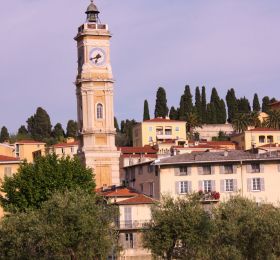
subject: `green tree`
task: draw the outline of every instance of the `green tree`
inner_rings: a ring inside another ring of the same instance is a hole
[[[22,136],[27,135],[28,135],[28,131],[24,125],[21,125],[19,129],[18,128],[18,133],[16,134],[20,135],[24,135]]]
[[[235,131],[237,131],[239,133],[246,131],[248,128],[249,125],[250,127],[251,121],[250,114],[240,113],[242,114],[237,114],[233,120],[232,124]]]
[[[150,118],[149,105],[147,100],[145,100],[144,103],[144,108],[143,117],[143,121],[148,120],[150,120]]]
[[[241,113],[249,113],[251,112],[251,108],[249,100],[245,97],[244,97],[242,98],[241,98],[237,100],[238,108],[238,112]]]
[[[116,130],[117,133],[121,131],[120,130],[117,118],[115,116],[114,118],[114,126]]]
[[[214,213],[213,216],[214,227],[211,247],[212,255],[211,259],[216,259],[220,260],[225,259],[273,259],[279,259],[280,255],[280,209],[266,204],[259,205],[254,201],[245,198],[237,197],[233,197],[229,201],[221,203]]]
[[[210,104],[212,104],[211,109],[212,116],[212,120],[211,120],[213,124],[224,124],[226,120],[226,109],[224,101],[221,99],[220,98],[216,89],[217,88],[213,88],[212,91],[211,95]]]
[[[180,104],[179,112],[179,116],[180,120],[186,121],[188,114],[193,112],[194,106],[193,108],[192,96],[190,88],[187,84],[185,87],[184,93],[181,97]]]
[[[9,134],[8,130],[4,125],[1,129],[0,136],[0,143],[2,143],[8,141],[9,141]]]
[[[207,113],[206,111],[207,119],[207,124],[216,124],[217,120],[217,115],[216,110],[213,103],[208,103],[207,106]]]
[[[133,128],[137,123],[134,119],[130,120],[126,119],[128,120],[122,121],[121,122],[121,134],[120,139],[119,141],[121,145],[118,146],[132,146],[133,144]]]
[[[156,99],[155,112],[155,118],[160,117],[166,118],[168,115],[169,110],[167,104],[166,92],[164,88],[160,87],[159,87],[157,91]]]
[[[255,111],[254,111],[250,113],[249,116],[249,122],[250,126],[257,127],[261,127],[261,125],[262,125],[260,120],[259,117],[259,112]]]
[[[29,211],[26,213],[17,213],[5,218],[2,223],[0,230],[0,245],[1,249],[0,254],[0,259],[102,259],[106,259],[112,252],[112,248],[118,249],[117,242],[117,232],[112,228],[112,224],[118,213],[115,207],[101,203],[95,195],[78,189],[71,191],[57,192],[46,202],[44,202],[39,210]]]
[[[193,130],[193,129],[197,127],[201,127],[201,122],[197,114],[198,113],[192,112],[187,115],[186,124],[186,129],[188,134],[189,132],[192,136]]]
[[[176,107],[172,106],[169,113],[169,118],[173,120],[178,120],[179,119],[178,116],[179,118],[178,114],[178,110],[174,108]]]
[[[228,112],[228,122],[231,123],[235,117],[235,116],[238,112],[238,108],[237,99],[235,94],[235,90],[233,88],[229,90],[228,91],[226,97],[227,108]]]
[[[197,114],[200,121],[202,121],[202,101],[200,92],[200,88],[198,87],[196,87],[195,92],[195,110]]]
[[[272,110],[268,111],[268,117],[265,122],[265,126],[271,128],[277,129],[280,130],[280,111],[278,110]]]
[[[268,113],[268,112],[270,109],[269,105],[270,103],[270,98],[267,96],[265,96],[262,100],[262,112]]]
[[[11,177],[5,177],[5,181],[2,183],[1,190],[5,195],[0,195],[0,201],[5,210],[10,212],[21,211],[25,211],[29,209],[33,209],[40,208],[43,202],[49,199],[53,193],[57,190],[73,189],[80,188],[86,191],[90,192],[95,188],[95,184],[93,180],[94,176],[91,169],[88,169],[83,166],[78,158],[69,159],[69,157],[60,159],[54,154],[43,157],[38,157],[33,164],[25,162],[21,165],[17,173]]]
[[[261,109],[258,96],[255,92],[253,100],[253,111],[260,112]]]
[[[69,120],[67,124],[66,131],[66,136],[69,137],[76,138],[77,136],[78,130],[78,126],[77,122],[73,120]]]
[[[201,98],[201,116],[202,122],[204,125],[207,121],[207,106],[206,91],[205,87],[203,85],[202,89]]]
[[[64,136],[65,138],[65,133],[63,128],[61,124],[62,123],[57,123],[54,127],[52,132],[52,136],[57,140],[59,141],[63,140]]]
[[[198,199],[194,197],[180,198],[175,200],[169,197],[165,197],[162,202],[153,208],[152,209],[152,219],[147,225],[143,232],[143,243],[144,247],[150,250],[155,257],[168,260],[175,259],[205,259],[204,255],[206,251],[207,246],[211,232],[211,224],[210,217],[203,208]]]
[[[225,124],[227,119],[227,116],[226,107],[225,103],[223,99],[220,99],[219,106],[218,104],[219,109],[218,111],[218,115],[217,115],[219,119],[218,122],[220,124]]]

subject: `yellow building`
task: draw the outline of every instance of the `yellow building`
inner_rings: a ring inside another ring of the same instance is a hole
[[[12,157],[14,156],[14,152],[15,148],[14,146],[7,143],[0,143],[0,155],[3,155]]]
[[[31,163],[35,161],[34,160],[37,156],[41,156],[45,155],[45,149],[46,143],[36,141],[32,140],[22,140],[15,143],[14,144],[15,149],[14,154],[15,157],[20,159],[21,160],[26,160]]]
[[[154,118],[156,119],[147,120],[143,122],[137,124],[133,129],[133,146],[138,146],[153,145],[159,143],[175,143],[176,140],[181,140],[185,142],[186,140],[186,122],[182,121],[166,119],[162,118]]]
[[[269,128],[256,128],[249,130],[245,131],[242,133],[235,135],[231,137],[231,141],[235,142],[237,145],[237,149],[248,150],[254,148],[260,147],[267,144],[272,144],[276,143],[279,144],[280,142],[280,130],[273,129]]]
[[[68,141],[70,142],[56,144],[54,145],[50,148],[52,153],[54,153],[60,157],[65,157],[70,156],[68,157],[72,158],[76,155],[77,155],[78,148],[79,144],[78,141],[74,141],[74,140],[72,141]]]
[[[278,151],[274,152],[257,154],[243,151],[222,151],[220,152],[205,152],[190,154],[184,154],[161,159],[152,162],[126,167],[126,173],[127,183],[138,191],[157,199],[161,199],[162,195],[168,194],[174,197],[182,196],[189,193],[201,191],[203,202],[207,203],[227,200],[233,195],[239,195],[253,199],[259,202],[268,202],[276,204],[280,201],[280,192],[279,188],[280,178],[280,154]]]
[[[3,181],[5,176],[10,177],[15,173],[16,173],[20,165],[21,161],[18,159],[13,157],[2,155],[0,155],[0,183]],[[0,218],[3,217],[3,210],[0,206]]]
[[[93,1],[89,6],[86,12],[87,16],[87,21],[78,28],[78,33],[75,39],[77,43],[78,65],[78,74],[76,80],[76,89],[77,103],[78,121],[80,144],[78,154],[86,166],[92,168],[95,174],[97,187],[115,185],[119,185],[120,181],[119,176],[119,162],[120,154],[115,145],[115,140],[116,130],[114,126],[114,106],[113,102],[114,82],[110,59],[110,42],[111,34],[107,24],[101,24],[98,17],[99,12]]]

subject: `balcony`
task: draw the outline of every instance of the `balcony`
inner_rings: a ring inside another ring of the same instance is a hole
[[[157,140],[167,140],[172,139],[172,134],[157,134],[156,136]]]
[[[139,229],[143,229],[145,226],[145,224],[149,223],[149,220],[137,220],[133,221],[118,221],[117,220],[116,225],[119,230],[124,230]]]

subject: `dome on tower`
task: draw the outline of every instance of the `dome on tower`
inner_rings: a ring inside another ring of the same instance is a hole
[[[100,13],[97,7],[93,2],[93,0],[91,0],[91,4],[88,7],[86,12],[87,16],[87,20],[88,22],[97,23],[98,21],[98,14]]]
[[[91,3],[88,7],[86,13],[95,12],[95,13],[99,13],[99,11],[97,7],[93,2],[92,0]]]

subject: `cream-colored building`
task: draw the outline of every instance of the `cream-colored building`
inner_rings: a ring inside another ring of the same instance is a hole
[[[100,24],[98,16],[99,12],[93,1],[89,6],[86,12],[87,16],[87,21],[78,28],[78,33],[75,39],[77,43],[78,65],[78,72],[76,82],[77,109],[80,144],[78,154],[85,165],[93,169],[95,174],[97,187],[115,185],[119,185],[120,181],[119,176],[119,160],[120,154],[115,145],[115,139],[116,131],[114,125],[114,106],[113,102],[114,90],[114,82],[110,59],[110,42],[111,34],[107,24]]]
[[[111,187],[107,189],[104,189],[99,193],[103,196],[110,202],[118,206],[119,210],[119,217],[116,223],[117,228],[119,232],[119,244],[122,248],[120,255],[117,259],[124,260],[136,260],[140,259],[146,260],[150,260],[152,259],[150,251],[143,248],[142,243],[142,232],[144,225],[151,220],[151,206],[156,202],[149,197],[142,194],[132,189],[124,187]]]
[[[238,194],[255,200],[259,202],[265,201],[277,204],[280,200],[280,192],[279,188],[280,178],[280,154],[278,151],[274,152],[258,154],[242,151],[223,151],[219,152],[205,152],[179,155],[133,166],[126,167],[126,175],[127,183],[138,191],[160,200],[162,195],[168,194],[174,197],[181,196],[189,193],[201,191],[204,197],[206,202],[210,201],[215,202],[226,200],[231,196]],[[219,193],[220,198],[215,196]]]
[[[3,155],[12,157],[14,156],[14,152],[15,148],[14,145],[10,145],[9,143],[0,143],[0,155]]]
[[[22,140],[15,143],[14,144],[14,155],[15,157],[20,159],[21,160],[27,160],[27,162],[33,163],[35,158],[38,156],[43,156],[45,155],[45,151],[46,143],[36,141],[32,140]]]
[[[5,176],[10,177],[15,173],[16,173],[20,165],[21,161],[17,158],[4,155],[0,155],[0,184],[3,181]],[[0,206],[0,218],[3,217],[4,213],[2,208]]]
[[[140,123],[134,126],[133,131],[133,146],[138,146],[153,145],[159,143],[166,143],[175,142],[175,140],[179,140],[186,141],[186,122],[182,121],[175,120],[171,120],[167,118],[154,118],[156,119],[147,120]]]
[[[256,128],[249,130],[242,132],[244,133],[237,134],[231,137],[231,141],[235,142],[237,145],[237,149],[248,150],[254,148],[260,147],[267,144],[273,144],[275,143],[280,144],[280,130],[273,129],[269,128]]]
[[[77,155],[78,148],[79,144],[78,141],[71,140],[71,141],[65,143],[61,143],[53,145],[50,149],[50,152],[54,153],[60,157],[65,157],[70,156],[68,157],[72,158],[76,155]]]
[[[219,132],[222,132],[229,136],[232,136],[230,135],[234,134],[234,130],[232,124],[205,124],[200,127],[194,128],[193,131],[194,132],[198,133],[201,140],[212,141],[213,137],[217,137],[219,134]]]

